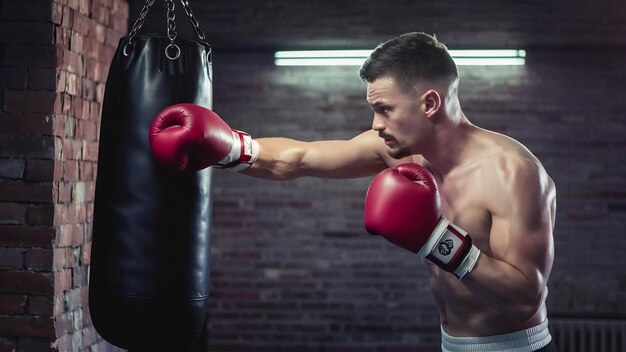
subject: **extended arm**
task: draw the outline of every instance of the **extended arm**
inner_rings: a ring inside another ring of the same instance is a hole
[[[260,152],[258,157],[251,167],[241,172],[247,175],[266,179],[283,180],[306,176],[330,178],[348,178],[365,176],[375,174],[386,167],[384,144],[374,131],[369,130],[349,140],[337,140],[306,142],[283,138],[266,138],[254,139],[259,145]]]
[[[304,176],[311,176],[329,178],[347,178],[371,175],[383,169],[390,158],[385,151],[385,145],[374,130],[367,131],[349,140],[305,142],[284,138],[270,138],[252,139],[249,134],[230,128],[214,111],[192,104],[176,104],[168,107],[159,113],[151,125],[149,139],[155,161],[161,166],[174,172],[192,171],[214,166],[240,171],[248,175],[265,179],[284,180]]]

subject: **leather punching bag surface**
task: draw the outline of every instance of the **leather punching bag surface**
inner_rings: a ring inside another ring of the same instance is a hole
[[[132,350],[163,350],[169,348],[179,351],[195,342],[202,331],[208,303],[208,291],[211,169],[182,174],[171,174],[159,169],[153,161],[148,139],[149,126],[159,111],[169,105],[185,102],[212,108],[212,96],[210,47],[202,37],[202,43],[156,35],[136,36],[137,22],[130,35],[121,39],[109,70],[102,111],[98,168],[95,197],[89,291],[89,303],[92,321],[98,333],[111,344]]]

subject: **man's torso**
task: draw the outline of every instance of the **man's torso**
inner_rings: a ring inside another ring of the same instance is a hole
[[[535,158],[525,148],[504,136],[486,131],[479,131],[477,136],[483,140],[469,161],[461,163],[444,177],[433,169],[440,193],[443,216],[469,233],[474,243],[485,255],[492,256],[491,247],[498,242],[497,234],[490,234],[491,226],[491,198],[499,196],[490,191],[490,179],[507,158]],[[443,271],[427,260],[423,260],[431,278],[431,289],[439,309],[443,328],[450,334],[456,336],[487,336],[521,330],[541,323],[546,317],[545,301],[533,318],[525,322],[520,322],[497,311],[480,300],[453,275]],[[428,162],[420,156],[412,156],[412,161],[429,167]],[[538,161],[539,172],[544,172]],[[409,161],[405,159],[397,163]]]

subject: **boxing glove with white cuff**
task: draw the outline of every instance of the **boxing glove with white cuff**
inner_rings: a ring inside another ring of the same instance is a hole
[[[384,170],[374,178],[369,187],[365,203],[365,227],[371,234],[380,235],[392,243],[422,256],[434,263],[444,270],[452,273],[461,279],[472,270],[477,262],[480,252],[466,232],[443,217],[441,213],[440,198],[434,176],[425,168],[415,163],[406,163]]]
[[[240,171],[250,166],[257,159],[259,152],[259,145],[247,133],[230,128],[217,114],[206,108],[193,104],[177,104],[166,107],[157,115],[150,126],[149,139],[154,159],[161,166],[173,172],[178,172],[198,170],[211,166],[215,166]]]

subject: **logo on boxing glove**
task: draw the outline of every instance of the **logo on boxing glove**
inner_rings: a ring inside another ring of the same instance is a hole
[[[451,239],[447,239],[439,244],[438,250],[441,255],[449,255],[454,247],[453,241]]]

